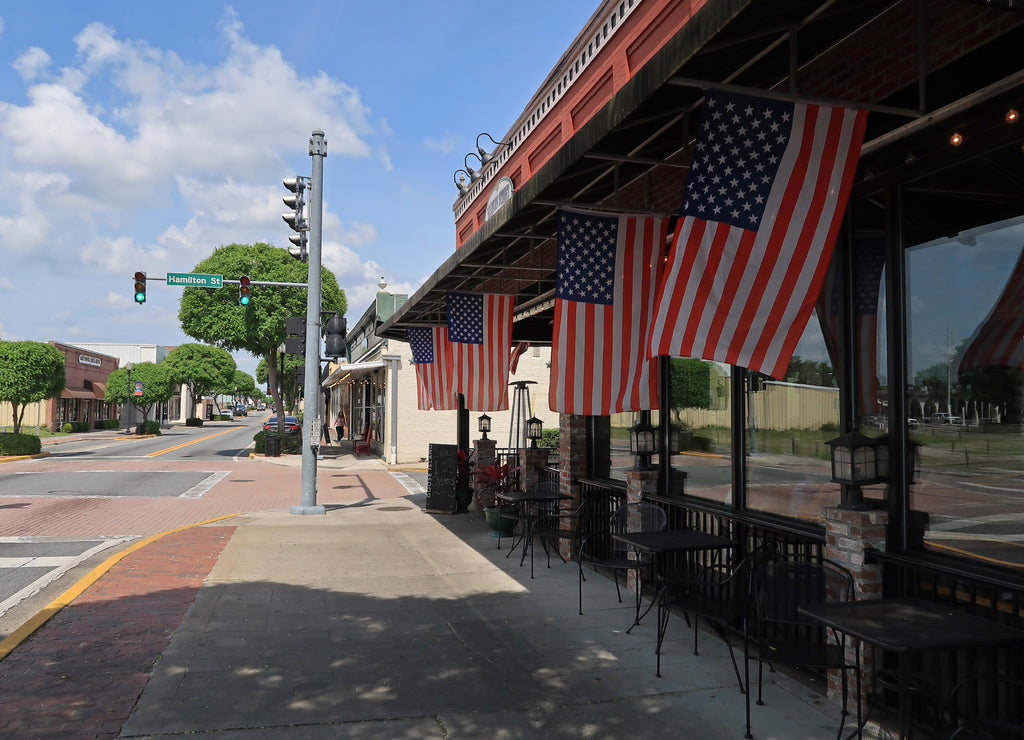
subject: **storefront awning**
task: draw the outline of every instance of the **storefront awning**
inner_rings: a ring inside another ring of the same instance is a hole
[[[366,361],[368,362],[350,363],[343,363],[336,368],[323,382],[323,387],[329,388],[340,384],[350,377],[386,367],[384,361]]]
[[[83,388],[65,388],[62,392],[60,397],[63,399],[85,399],[92,400],[96,398],[93,391]]]

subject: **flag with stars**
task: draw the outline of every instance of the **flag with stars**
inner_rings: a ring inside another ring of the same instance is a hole
[[[412,326],[407,328],[407,336],[410,346],[417,379],[418,399],[418,408],[422,410],[451,410],[458,409],[457,395],[453,390],[452,367],[452,350],[447,334],[447,328],[442,326]]]
[[[646,359],[647,332],[653,312],[654,295],[663,262],[662,255],[668,235],[669,217],[617,214],[561,209],[558,214],[558,259],[549,402],[551,410],[567,413],[597,415],[658,408],[657,361]]]
[[[854,346],[858,414],[862,417],[879,413],[880,385],[878,378],[878,346],[880,339],[878,329],[878,308],[881,282],[885,264],[884,235],[875,233],[856,233],[854,237],[852,247],[854,335],[852,339]],[[845,385],[838,344],[843,273],[838,264],[838,254],[831,259],[815,308],[822,334],[833,369],[841,386]]]
[[[658,290],[648,354],[701,358],[749,368],[782,379],[819,294],[855,173],[866,122],[865,111],[803,103],[793,103],[713,90],[708,93],[681,210],[667,266]]]
[[[448,334],[452,347],[455,391],[464,394],[466,407],[473,411],[500,411],[508,408],[508,381],[510,362],[514,295],[505,295],[448,291],[447,296]]]

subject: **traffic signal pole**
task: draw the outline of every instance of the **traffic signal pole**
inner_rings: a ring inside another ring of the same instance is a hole
[[[302,454],[301,503],[291,507],[291,513],[299,515],[326,514],[325,506],[316,504],[317,484],[317,456],[322,434],[322,406],[320,396],[320,365],[321,275],[323,176],[323,160],[327,154],[325,134],[319,129],[312,132],[309,142],[309,154],[312,159],[312,173],[308,195],[309,219],[307,294]]]

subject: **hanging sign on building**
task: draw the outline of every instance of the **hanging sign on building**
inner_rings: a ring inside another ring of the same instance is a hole
[[[502,177],[496,182],[488,199],[485,214],[485,222],[495,213],[512,197],[514,190],[512,179],[508,177]]]

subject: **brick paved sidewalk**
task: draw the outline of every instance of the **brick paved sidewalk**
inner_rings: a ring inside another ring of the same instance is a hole
[[[33,738],[116,738],[173,634],[181,624],[198,591],[235,530],[235,526],[207,525],[172,533],[126,556],[100,579],[0,662],[0,736],[14,740]]]

